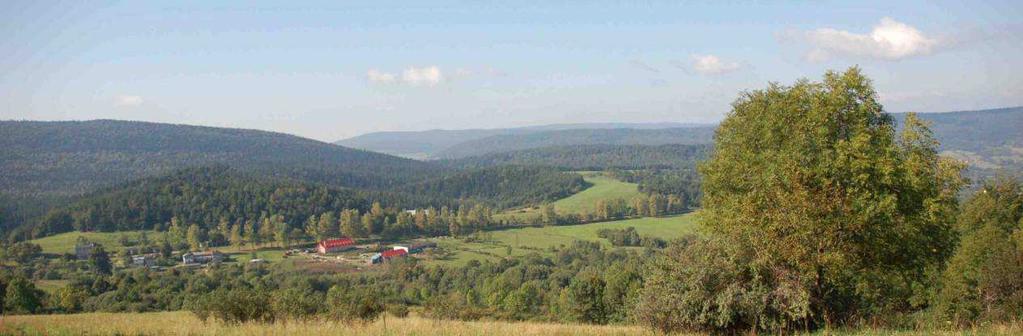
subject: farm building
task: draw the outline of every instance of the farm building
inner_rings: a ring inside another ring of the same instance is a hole
[[[318,252],[321,254],[343,251],[356,248],[355,241],[351,238],[343,237],[345,238],[330,239],[324,240],[318,243],[316,247]]]
[[[157,259],[159,255],[155,253],[151,253],[147,254],[131,255],[132,261],[131,266],[142,267],[149,267],[154,266]]]
[[[182,255],[182,260],[184,264],[205,264],[213,262],[218,262],[222,261],[225,257],[225,255],[217,251],[207,251],[203,252],[189,252]]]
[[[433,248],[437,246],[437,244],[433,242],[423,242],[421,243],[416,243],[406,246],[397,245],[393,246],[392,250],[402,250],[409,254],[422,253],[425,249],[429,248]]]
[[[406,250],[398,249],[394,249],[375,254],[370,258],[370,264],[376,264],[384,262],[393,259],[393,258],[404,257],[408,255],[408,253]]]

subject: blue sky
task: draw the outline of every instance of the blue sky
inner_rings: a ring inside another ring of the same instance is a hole
[[[849,2],[555,2],[411,2],[235,3],[208,1],[184,2],[96,2],[0,1],[0,119],[73,120],[109,118],[274,130],[329,141],[373,131],[504,127],[577,122],[714,122],[723,118],[739,91],[764,87],[769,82],[790,83],[799,78],[819,78],[824,71],[858,65],[872,77],[888,111],[943,111],[1023,105],[1023,3],[1016,1],[968,2],[865,1]]]

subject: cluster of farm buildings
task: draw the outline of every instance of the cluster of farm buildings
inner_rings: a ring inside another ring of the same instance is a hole
[[[391,249],[382,251],[371,255],[367,261],[370,264],[377,264],[397,258],[405,257],[411,254],[421,253],[427,249],[437,247],[436,243],[430,242],[422,242],[406,245],[394,245]],[[345,237],[339,238],[323,240],[316,245],[316,251],[321,254],[326,254],[342,252],[357,249],[358,247],[352,238]]]
[[[394,245],[389,249],[373,249],[380,252],[370,254],[366,262],[370,264],[379,264],[393,259],[406,257],[412,254],[422,253],[427,249],[438,247],[435,242],[417,242],[406,245]],[[322,240],[316,244],[315,250],[307,250],[307,252],[314,252],[322,255],[350,251],[365,248],[357,245],[354,239],[346,237]],[[218,251],[212,250],[210,251],[193,251],[182,254],[182,265],[202,265],[220,262],[227,258],[227,255]],[[159,257],[158,253],[131,253],[131,265],[139,267],[153,267]],[[75,253],[79,260],[88,259],[96,246],[93,242],[75,244]]]

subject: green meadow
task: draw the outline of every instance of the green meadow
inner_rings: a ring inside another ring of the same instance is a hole
[[[601,172],[580,172],[584,179],[593,185],[580,192],[553,202],[556,212],[560,214],[575,214],[592,213],[597,202],[603,199],[623,199],[627,201],[642,194],[638,189],[637,184],[625,182],[610,177]],[[525,208],[511,210],[495,215],[495,218],[500,219],[524,221],[524,219],[537,215],[537,208]]]
[[[633,226],[640,235],[656,237],[669,240],[698,231],[697,214],[691,213],[681,215],[662,217],[651,217],[575,225],[518,228],[486,232],[482,233],[482,241],[468,242],[464,239],[447,237],[433,238],[441,248],[452,253],[450,257],[438,261],[442,263],[460,265],[472,260],[493,260],[509,256],[520,256],[535,252],[548,255],[551,248],[570,245],[577,240],[597,241],[610,248],[610,243],[596,235],[600,229],[622,229]]]

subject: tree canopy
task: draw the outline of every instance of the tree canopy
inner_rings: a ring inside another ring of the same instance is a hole
[[[729,279],[758,282],[754,285],[724,284],[735,288],[768,289],[787,297],[767,297],[768,308],[753,305],[721,306],[712,309],[734,309],[756,321],[765,310],[785,313],[778,324],[755,326],[763,329],[804,328],[847,320],[856,317],[883,318],[885,312],[908,310],[914,286],[924,279],[927,269],[941,265],[954,250],[956,239],[952,224],[957,205],[956,194],[963,182],[960,176],[961,164],[937,156],[937,143],[925,124],[910,113],[900,135],[891,117],[885,113],[869,80],[856,67],[843,72],[828,72],[821,83],[801,80],[790,86],[771,84],[768,88],[742,93],[715,135],[715,149],[709,160],[700,165],[703,187],[704,223],[722,240],[741,248],[721,250],[722,255],[742,255],[726,261],[745,263],[736,271],[756,275]],[[732,327],[717,320],[716,328]],[[693,294],[697,294],[699,286],[690,284]],[[691,262],[705,267],[710,262]],[[700,301],[682,301],[700,305]]]

